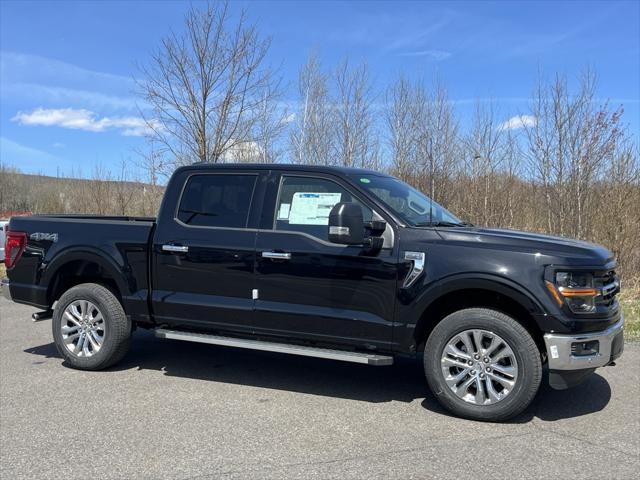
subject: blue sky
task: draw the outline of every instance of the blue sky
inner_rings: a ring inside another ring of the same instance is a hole
[[[367,59],[377,86],[382,87],[400,73],[429,79],[436,75],[445,81],[463,123],[469,117],[475,98],[494,98],[504,120],[526,112],[528,99],[539,71],[550,76],[560,71],[575,81],[585,66],[591,66],[599,76],[599,97],[625,106],[624,120],[637,139],[640,135],[640,2],[551,2],[265,2],[233,2],[230,7],[236,12],[244,8],[263,34],[273,37],[268,61],[279,68],[284,80],[292,83],[291,100],[299,69],[312,50],[318,53],[324,65],[331,67],[347,55],[356,60]],[[136,64],[144,62],[170,29],[182,30],[182,17],[190,3],[179,1],[131,1],[41,2],[0,1],[0,161],[29,172],[89,175],[98,163],[114,170],[122,159],[135,163],[138,150],[144,148],[135,88]],[[58,109],[62,118],[39,115],[43,110]]]

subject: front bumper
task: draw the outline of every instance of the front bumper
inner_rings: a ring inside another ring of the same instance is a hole
[[[0,281],[0,290],[5,298],[11,301],[12,301],[12,297],[11,295],[9,286],[10,284],[9,280],[5,278]]]
[[[548,333],[544,334],[549,370],[577,370],[592,369],[604,366],[611,363],[622,354],[624,347],[623,329],[625,320],[621,314],[620,321],[603,331],[598,332],[570,335]],[[589,342],[598,342],[598,352],[590,355],[576,355],[572,350],[572,346]]]

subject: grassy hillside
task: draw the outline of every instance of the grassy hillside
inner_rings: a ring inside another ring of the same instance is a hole
[[[628,340],[640,341],[640,286],[636,286],[629,288],[623,285],[623,291],[620,300],[625,317],[625,338]]]
[[[165,188],[141,182],[115,179],[108,174],[101,175],[91,179],[63,178],[24,174],[0,168],[0,218],[10,216],[16,212],[49,213],[69,213],[109,215],[155,216]]]

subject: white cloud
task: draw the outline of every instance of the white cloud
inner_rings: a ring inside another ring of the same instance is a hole
[[[451,52],[439,50],[422,50],[418,51],[404,52],[398,54],[398,56],[417,57],[427,57],[436,61],[441,61],[449,58],[452,54]]]
[[[126,92],[130,91],[136,84],[131,77],[92,70],[76,65],[51,58],[8,51],[0,51],[0,77],[3,83],[31,83],[34,76],[39,79],[39,84],[72,86],[69,88],[76,88],[81,85],[91,85],[99,90]]]
[[[499,125],[498,130],[515,130],[527,127],[533,127],[537,125],[537,119],[535,116],[527,115],[521,115],[512,117],[506,121]]]
[[[38,108],[30,112],[18,112],[11,120],[21,125],[34,126],[55,126],[63,128],[81,130],[93,132],[103,132],[109,130],[119,130],[123,136],[143,136],[150,133],[150,129],[143,118],[130,116],[124,117],[99,117],[94,112],[84,109],[63,108],[61,109],[50,109]]]
[[[73,108],[81,106],[109,111],[120,110],[130,111],[137,110],[138,106],[144,106],[144,102],[130,96],[111,95],[96,91],[53,86],[34,83],[4,83],[0,91],[2,98],[8,100],[25,102],[55,106],[60,105],[66,105]]]

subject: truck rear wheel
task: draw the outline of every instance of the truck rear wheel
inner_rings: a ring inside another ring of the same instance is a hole
[[[125,314],[122,306],[114,294],[102,285],[87,283],[75,286],[64,293],[58,301],[54,312],[52,324],[54,342],[58,351],[71,367],[84,370],[99,370],[109,367],[122,359],[129,349],[131,333],[131,323]]]
[[[539,388],[542,372],[540,353],[534,340],[526,329],[514,319],[498,311],[479,308],[471,308],[454,312],[442,320],[433,330],[426,343],[424,355],[424,366],[427,380],[431,390],[441,404],[452,413],[465,418],[486,421],[499,421],[506,420],[520,413],[531,403]]]

